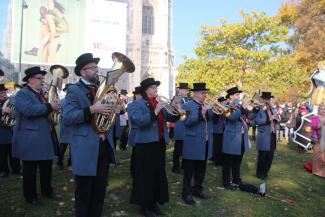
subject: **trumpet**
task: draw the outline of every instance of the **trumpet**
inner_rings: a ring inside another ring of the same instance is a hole
[[[245,106],[243,106],[245,110],[246,109],[250,111],[252,111],[254,108],[257,109],[260,107],[263,107],[263,110],[266,110],[267,108],[266,104],[261,102],[260,99],[261,101],[260,96],[260,94],[256,92],[250,100],[246,101]]]
[[[176,100],[176,98],[175,98],[171,101],[166,97],[158,95],[157,94],[156,99],[159,102],[164,102],[165,104],[164,108],[165,108],[168,113],[173,116],[180,116],[180,119],[183,120],[185,119],[187,115],[186,111],[182,109],[177,105],[175,104],[180,102],[180,100]],[[177,99],[183,99],[183,96],[182,98],[178,97]]]
[[[219,115],[223,114],[227,117],[228,117],[233,113],[234,109],[233,107],[229,107],[222,104],[216,100],[210,99],[206,99],[204,102],[204,104],[210,106],[212,111],[216,114]]]

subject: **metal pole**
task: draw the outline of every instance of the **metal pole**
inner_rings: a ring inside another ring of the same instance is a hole
[[[18,83],[20,83],[22,75],[20,74],[22,74],[21,70],[22,66],[21,68],[22,60],[22,45],[23,33],[23,29],[24,13],[24,9],[27,8],[27,4],[26,4],[25,0],[22,0],[21,5],[22,3],[21,8],[21,24],[20,35],[20,39],[19,56],[19,66],[18,79]]]

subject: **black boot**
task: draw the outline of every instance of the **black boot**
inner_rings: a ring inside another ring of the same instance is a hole
[[[156,203],[150,206],[150,210],[155,214],[159,216],[163,216],[164,214],[160,209],[158,205]]]

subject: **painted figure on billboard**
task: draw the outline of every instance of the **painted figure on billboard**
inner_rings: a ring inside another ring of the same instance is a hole
[[[39,50],[41,50],[42,62],[48,63],[51,62],[57,62],[57,53],[61,47],[60,38],[60,34],[69,32],[69,26],[67,20],[64,15],[65,9],[62,4],[59,3],[55,0],[48,0],[48,5],[49,9],[43,6],[40,7],[39,12],[41,17],[40,18],[41,27],[40,32],[40,42],[38,46],[34,47],[30,50],[23,52],[27,55],[37,56]]]

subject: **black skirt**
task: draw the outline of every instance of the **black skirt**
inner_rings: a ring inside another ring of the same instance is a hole
[[[169,201],[168,184],[165,168],[166,148],[165,142],[156,142],[136,144],[134,156],[135,168],[134,174],[133,185],[131,194],[130,203],[140,205],[150,205],[156,203],[163,204]]]

